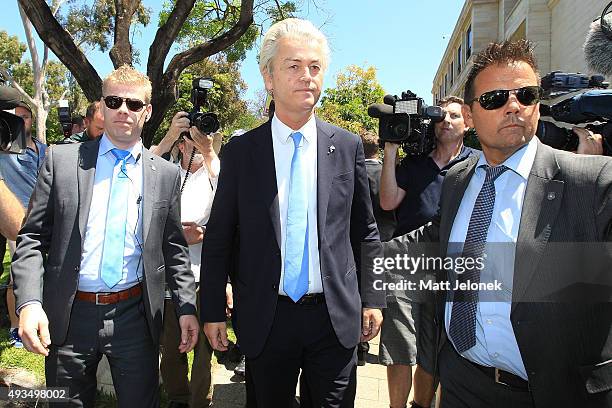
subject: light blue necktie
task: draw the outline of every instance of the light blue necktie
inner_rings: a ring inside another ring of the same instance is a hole
[[[126,165],[127,157],[131,152],[114,148],[111,151],[116,158],[115,167],[121,162],[121,168],[117,175],[113,177],[107,211],[103,250],[101,265],[101,278],[108,287],[112,288],[122,279],[123,273],[123,267],[128,204],[129,186],[130,181],[127,175]]]
[[[493,167],[486,165],[479,166],[485,168],[486,174],[484,183],[477,197],[469,223],[462,254],[463,258],[470,258],[475,259],[483,256],[495,201],[495,180],[509,168],[504,165]],[[458,290],[453,293],[453,300],[449,333],[458,352],[463,352],[468,350],[476,344],[476,338],[475,331],[478,296],[478,290]],[[457,274],[458,281],[463,283],[468,280],[474,283],[480,283],[480,270],[474,266],[461,274]]]
[[[303,148],[299,146],[303,135],[296,131],[291,136],[295,146],[291,164],[286,230],[285,254],[283,288],[286,294],[296,303],[308,290],[308,198],[306,182],[306,172]]]

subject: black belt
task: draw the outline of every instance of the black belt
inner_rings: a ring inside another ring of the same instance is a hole
[[[516,375],[498,368],[492,367],[483,366],[466,359],[467,361],[486,375],[491,378],[497,383],[519,391],[529,391],[529,382]]]
[[[278,300],[281,301],[294,303],[298,305],[314,305],[321,304],[325,302],[325,297],[323,293],[314,293],[310,294],[303,295],[296,303],[290,297],[282,295],[278,295]]]

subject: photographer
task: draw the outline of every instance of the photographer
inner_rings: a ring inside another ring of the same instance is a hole
[[[220,162],[213,148],[214,135],[202,133],[194,127],[190,127],[186,112],[178,112],[174,117],[169,130],[158,146],[153,150],[155,154],[165,157],[175,144],[178,148],[178,160],[182,182],[181,187],[181,218],[183,229],[189,248],[189,254],[196,285],[199,285],[202,243],[216,188]],[[167,306],[165,310],[164,325],[161,341],[162,348],[161,371],[163,382],[172,406],[186,406],[199,407],[208,406],[212,399],[212,382],[211,365],[212,349],[204,336],[200,337],[196,346],[191,373],[191,382],[187,378],[188,368],[187,355],[178,352],[180,337],[177,318],[173,308]]]
[[[414,157],[407,157],[395,168],[399,144],[385,142],[380,191],[380,205],[385,210],[396,210],[397,226],[395,236],[402,235],[430,221],[437,211],[443,179],[449,168],[473,154],[474,150],[462,144],[466,127],[461,110],[464,100],[454,96],[450,96],[437,103],[446,113],[444,120],[434,124],[436,146],[430,154]],[[381,363],[387,366],[387,375],[391,408],[400,408],[405,406],[410,392],[412,375],[411,366],[417,364],[414,379],[414,406],[429,407],[434,394],[433,373],[433,321],[426,317],[430,311],[421,304],[413,303],[397,298],[388,302],[383,323],[379,356]]]
[[[101,136],[104,131],[104,118],[100,110],[100,102],[97,101],[92,103],[87,107],[86,114],[84,121],[85,130],[78,133],[74,133],[69,137],[64,139],[62,143],[77,143],[95,139]]]
[[[38,175],[39,170],[43,163],[46,152],[47,146],[32,136],[33,113],[30,107],[21,101],[15,109],[15,115],[23,119],[24,123],[26,146],[22,154],[0,154],[0,170],[7,188],[11,191],[21,204],[24,209],[28,208],[30,200]],[[22,348],[23,344],[18,333],[19,321],[15,313],[13,288],[12,290],[12,280],[6,294],[10,320],[9,343],[17,348]],[[9,251],[12,257],[15,251],[15,241],[11,239],[8,242]]]

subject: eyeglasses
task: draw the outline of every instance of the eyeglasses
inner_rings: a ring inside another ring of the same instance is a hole
[[[103,98],[103,99],[107,107],[114,110],[119,109],[122,105],[125,100],[127,108],[131,111],[136,112],[140,112],[146,104],[142,101],[137,99],[128,98],[124,98],[116,96],[107,96]]]
[[[537,104],[543,94],[543,89],[538,86],[528,86],[509,90],[495,90],[483,93],[480,97],[472,99],[470,102],[478,101],[482,108],[489,110],[497,109],[505,105],[509,98],[510,93],[514,93],[518,101],[523,105],[528,106]]]

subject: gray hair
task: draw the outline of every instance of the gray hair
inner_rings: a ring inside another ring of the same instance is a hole
[[[327,68],[330,56],[330,50],[325,35],[309,21],[295,18],[288,18],[272,25],[265,35],[261,47],[259,57],[259,67],[262,74],[267,70],[268,73],[272,73],[272,59],[276,56],[278,49],[278,42],[283,38],[287,37],[300,39],[302,41],[312,43],[317,43],[322,47],[323,53],[321,64],[324,71]]]

